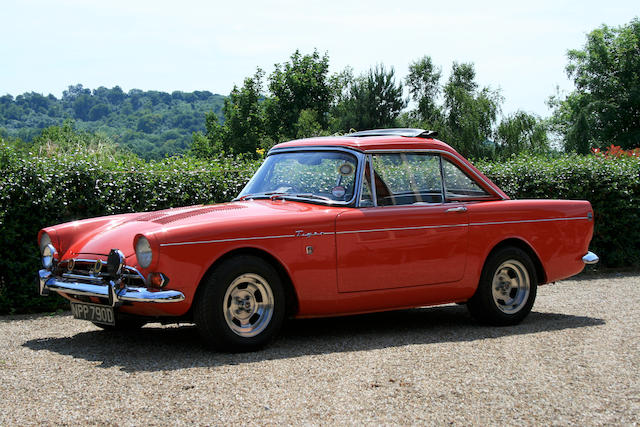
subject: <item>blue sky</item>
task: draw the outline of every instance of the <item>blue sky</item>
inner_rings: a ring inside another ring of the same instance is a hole
[[[217,1],[81,0],[0,0],[0,94],[16,95],[29,91],[60,96],[68,85],[80,83],[89,88],[121,86],[125,91],[133,89],[172,91],[207,90],[225,95],[259,66],[270,74],[274,63],[285,62],[296,48],[308,54],[315,48],[329,54],[332,73],[350,65],[358,75],[378,63],[395,67],[397,77],[405,78],[409,64],[424,55],[430,55],[446,77],[453,61],[475,63],[479,84],[500,89],[505,99],[504,114],[520,109],[544,116],[549,114],[545,102],[558,85],[564,91],[572,87],[565,74],[566,50],[583,46],[586,33],[601,25],[620,26],[640,15],[638,1],[484,1],[457,1],[451,2],[370,0],[359,2],[325,0],[321,2],[289,1]]]

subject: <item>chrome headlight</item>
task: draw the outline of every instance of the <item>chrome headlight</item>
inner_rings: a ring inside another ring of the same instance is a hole
[[[52,244],[47,244],[42,251],[42,264],[45,269],[49,269],[52,267],[54,258],[56,254],[56,250]]]
[[[153,256],[151,246],[147,238],[140,236],[137,240],[135,246],[135,250],[138,263],[142,268],[148,268],[152,262]]]

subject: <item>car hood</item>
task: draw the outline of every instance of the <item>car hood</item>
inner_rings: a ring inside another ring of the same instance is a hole
[[[248,231],[259,232],[259,228],[274,229],[281,227],[295,228],[300,224],[310,221],[315,223],[331,221],[343,208],[280,200],[251,200],[211,205],[200,205],[147,212],[114,216],[75,222],[56,227],[58,232],[69,231],[68,227],[75,227],[77,231],[73,236],[73,242],[67,240],[65,257],[86,257],[106,256],[111,249],[120,249],[127,258],[133,256],[135,252],[133,241],[136,235],[142,234],[153,238],[162,243],[189,240],[200,240],[223,234],[227,236]]]

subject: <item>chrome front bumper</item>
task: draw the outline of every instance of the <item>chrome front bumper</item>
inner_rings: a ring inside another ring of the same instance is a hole
[[[582,257],[582,261],[586,264],[594,264],[598,263],[599,259],[599,257],[594,253],[589,251],[589,252]]]
[[[128,301],[133,302],[163,303],[182,302],[185,298],[184,294],[176,290],[151,291],[143,287],[126,287],[119,289],[113,281],[94,284],[62,280],[53,276],[49,270],[43,269],[39,271],[39,291],[40,295],[48,295],[49,291],[81,296],[88,296],[108,298],[110,306],[115,306],[120,302]]]

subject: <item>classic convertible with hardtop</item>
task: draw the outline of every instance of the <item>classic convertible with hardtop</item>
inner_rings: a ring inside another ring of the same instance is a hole
[[[229,203],[183,207],[153,212],[133,213],[81,220],[42,229],[38,237],[43,266],[39,273],[39,294],[57,293],[70,300],[74,317],[91,321],[102,328],[115,330],[139,327],[148,322],[194,322],[206,343],[220,350],[245,351],[261,347],[277,333],[286,317],[299,318],[344,315],[452,303],[466,303],[472,315],[481,322],[496,325],[513,325],[523,320],[533,307],[537,286],[572,276],[599,259],[588,250],[593,230],[593,211],[588,201],[550,200],[512,200],[484,175],[446,143],[434,139],[435,133],[416,129],[387,129],[358,132],[342,136],[303,139],[276,145],[238,197]]]

